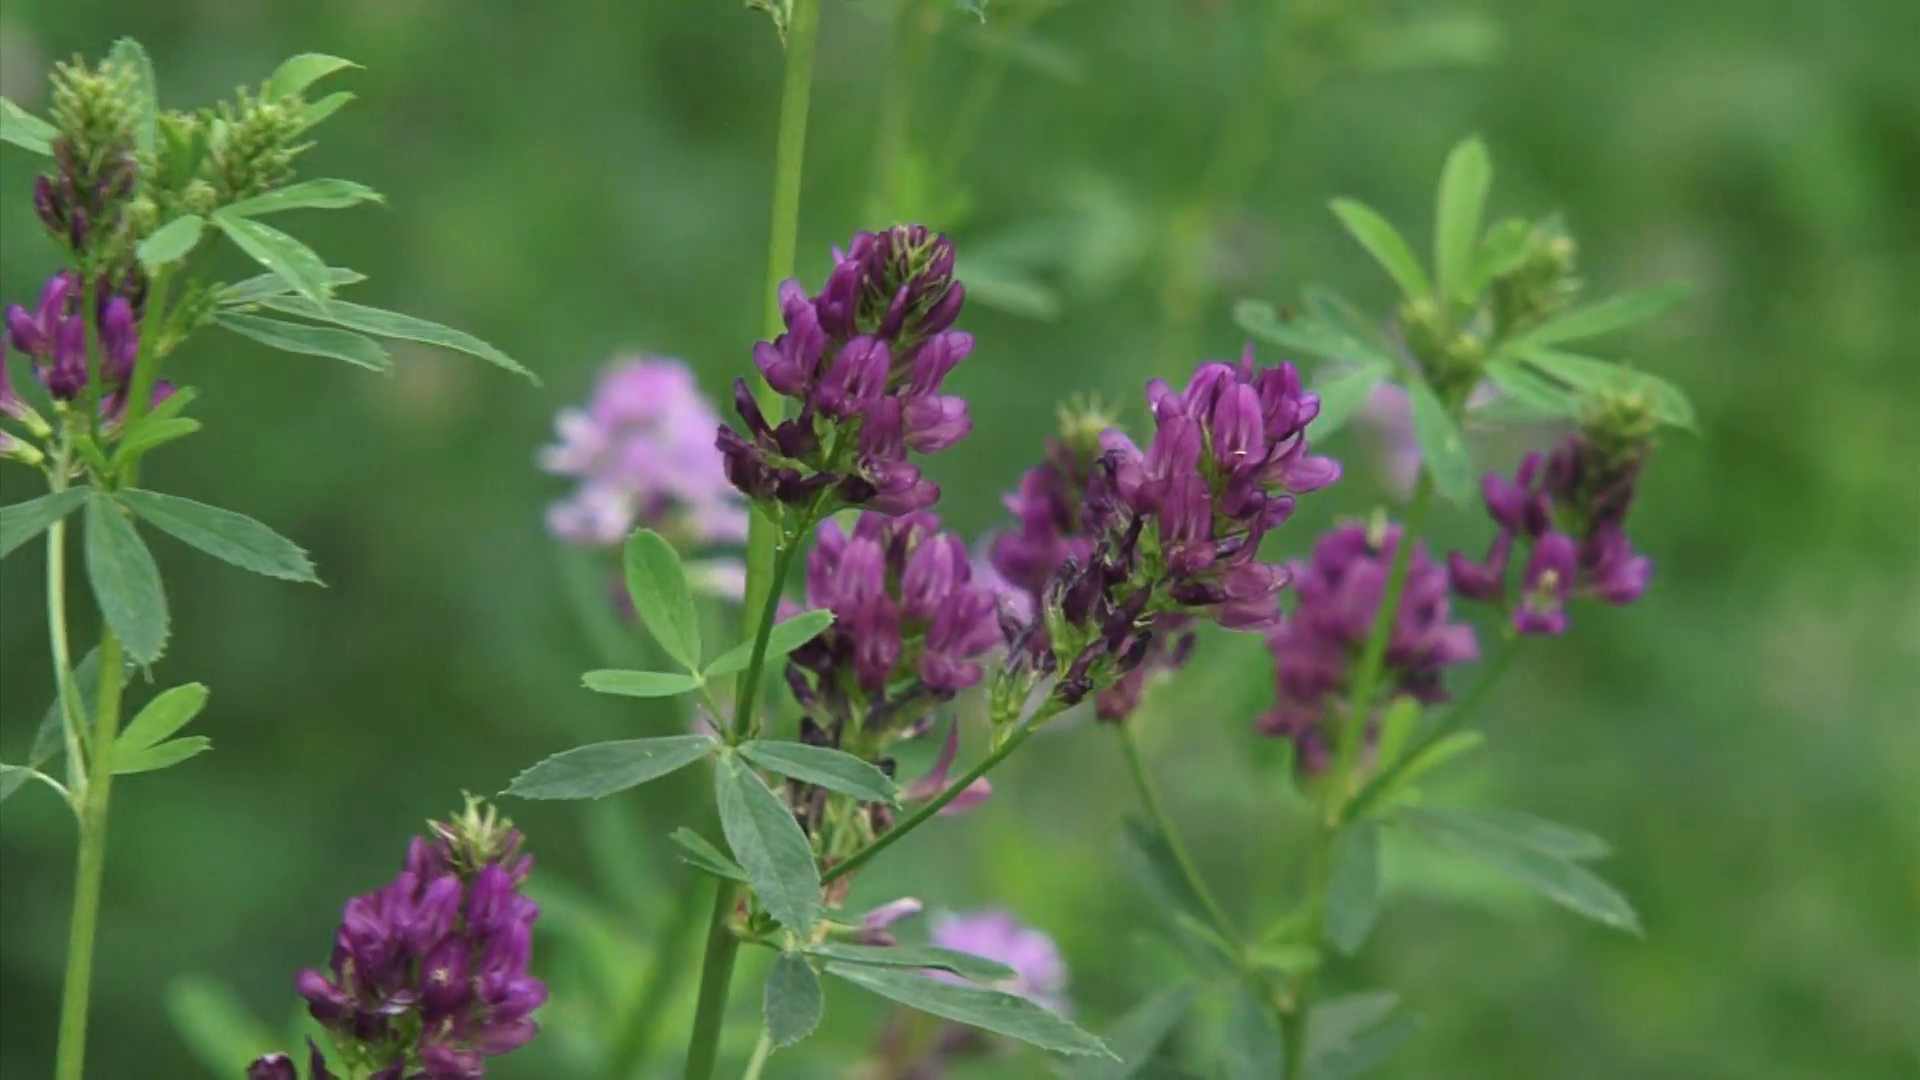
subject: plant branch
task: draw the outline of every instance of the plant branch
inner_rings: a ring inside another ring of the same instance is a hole
[[[111,787],[114,743],[118,730],[123,672],[122,646],[110,630],[104,630],[101,639],[97,703],[88,782],[81,813],[81,831],[60,1023],[56,1070],[56,1080],[83,1080],[91,971],[104,875],[106,831]]]
[[[1410,764],[1460,726],[1485,700],[1510,669],[1519,648],[1519,640],[1510,630],[1504,635],[1501,647],[1487,663],[1478,680],[1459,698],[1438,716],[1426,732],[1397,758],[1392,765],[1372,778],[1346,806],[1342,821],[1354,821],[1364,816]]]
[[[1190,891],[1201,903],[1217,934],[1243,952],[1244,947],[1237,931],[1212,893],[1185,846],[1170,817],[1145,765],[1132,724],[1124,722],[1116,725],[1134,786],[1155,827],[1166,843]]]

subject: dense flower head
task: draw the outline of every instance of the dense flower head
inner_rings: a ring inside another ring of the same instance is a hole
[[[59,133],[50,141],[55,170],[37,177],[33,194],[36,212],[51,234],[78,254],[118,232],[126,203],[134,193],[140,175],[135,155],[137,72],[106,64],[92,70],[79,62],[59,65],[54,72],[52,111]]]
[[[538,1031],[531,1015],[547,998],[545,983],[529,974],[533,926],[540,909],[519,891],[531,870],[532,858],[520,853],[522,836],[508,824],[472,805],[463,819],[436,827],[434,839],[415,838],[402,871],[392,883],[346,903],[328,970],[304,969],[295,980],[312,1016],[334,1034],[340,1053],[362,1067],[394,1070],[390,1075],[427,1080],[464,1080],[484,1076],[484,1059],[526,1046]]]
[[[786,329],[773,341],[755,346],[754,361],[773,390],[799,403],[798,415],[772,426],[755,403],[744,379],[736,382],[735,403],[746,433],[720,426],[717,439],[731,482],[751,498],[809,505],[828,491],[835,506],[864,506],[891,515],[925,509],[938,500],[939,491],[908,458],[908,453],[930,454],[953,446],[972,429],[965,400],[940,393],[945,378],[973,347],[972,335],[950,329],[964,301],[965,288],[953,278],[954,254],[950,240],[916,225],[902,225],[877,233],[858,233],[845,251],[834,250],[835,266],[821,292],[810,297],[796,280],[781,285],[779,303]]]
[[[1345,524],[1321,537],[1306,564],[1295,567],[1296,606],[1267,637],[1275,661],[1281,703],[1260,724],[1262,731],[1294,740],[1303,769],[1317,771],[1328,763],[1331,749],[1327,728],[1344,716],[1353,677],[1383,602],[1394,556],[1402,539],[1400,528]],[[1451,621],[1446,572],[1428,558],[1423,545],[1416,541],[1388,639],[1383,670],[1384,700],[1404,694],[1427,704],[1445,699],[1442,677],[1446,668],[1477,659],[1478,646],[1471,626]]]
[[[1069,1006],[1066,994],[1069,970],[1054,940],[1043,932],[1026,925],[1005,911],[991,909],[972,913],[940,913],[930,923],[930,938],[932,945],[1000,962],[1013,970],[1014,976],[996,985],[998,989],[1021,996],[1057,1012],[1066,1012]],[[933,972],[934,977],[960,982],[960,977]]]
[[[1484,477],[1482,488],[1486,505],[1498,528],[1485,558],[1477,562],[1457,551],[1449,555],[1448,570],[1454,590],[1466,599],[1491,603],[1509,611],[1515,631],[1530,635],[1559,635],[1568,629],[1567,602],[1575,596],[1594,597],[1615,606],[1631,603],[1643,594],[1652,573],[1651,559],[1634,552],[1624,527],[1646,451],[1643,443],[1621,446],[1589,432],[1567,438],[1549,454],[1528,453],[1510,480],[1496,473]],[[1510,597],[1508,581],[1517,546],[1526,552],[1518,593]]]
[[[124,413],[127,393],[139,352],[138,328],[140,288],[132,279],[116,282],[104,276],[96,278],[96,298],[91,321],[83,314],[84,300],[82,280],[77,274],[61,271],[47,281],[33,310],[17,304],[6,307],[4,347],[30,356],[34,376],[57,402],[70,402],[84,395],[94,375],[89,359],[89,337],[94,355],[99,357],[103,415],[110,424]],[[151,399],[155,404],[172,394],[171,386],[157,381]],[[20,407],[11,403],[14,393],[10,385],[5,391],[7,415],[18,415]]]
[[[547,471],[580,481],[572,495],[548,507],[548,530],[567,542],[588,546],[611,546],[620,543],[636,527],[645,525],[684,545],[738,545],[746,541],[747,511],[724,473],[723,460],[711,437],[719,419],[684,362],[668,358],[640,357],[615,362],[602,373],[586,406],[561,410],[556,420],[557,441],[541,451],[540,462]]]

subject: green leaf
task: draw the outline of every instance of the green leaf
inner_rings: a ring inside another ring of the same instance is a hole
[[[1640,922],[1628,901],[1613,887],[1577,863],[1517,841],[1513,836],[1462,823],[1456,818],[1421,807],[1403,807],[1396,820],[1438,844],[1481,862],[1577,913],[1606,925],[1638,935],[1642,933]]]
[[[1337,199],[1332,202],[1332,210],[1354,237],[1390,275],[1410,300],[1431,297],[1432,288],[1418,260],[1405,240],[1392,224],[1374,210],[1354,200]]]
[[[149,666],[162,655],[170,629],[167,605],[157,565],[131,521],[112,497],[94,490],[87,499],[85,557],[90,584],[107,626],[124,645],[128,656],[140,666]]]
[[[10,796],[41,767],[61,753],[65,746],[65,729],[60,691],[56,691],[55,699],[45,712],[37,729],[24,766],[16,767],[0,776],[0,802]],[[97,649],[90,651],[68,678],[69,687],[78,697],[81,717],[90,716],[93,706],[93,694],[97,687],[98,653]]]
[[[1423,463],[1441,494],[1451,500],[1465,500],[1476,491],[1472,461],[1459,427],[1429,386],[1415,377],[1405,383],[1410,402],[1414,434],[1422,455]]]
[[[602,693],[642,698],[672,697],[698,689],[702,684],[701,676],[695,674],[624,670],[598,670],[587,672],[583,677],[583,684],[589,689]]]
[[[1343,953],[1350,956],[1357,953],[1370,932],[1379,912],[1379,839],[1377,827],[1371,822],[1362,821],[1351,824],[1340,832],[1333,849],[1327,900],[1326,937]]]
[[[1430,819],[1444,821],[1447,827],[1463,833],[1477,833],[1493,842],[1528,848],[1558,858],[1570,861],[1584,861],[1604,858],[1612,853],[1612,848],[1604,839],[1589,833],[1524,813],[1486,808],[1471,809],[1424,806],[1419,811]]]
[[[710,755],[719,744],[706,735],[686,735],[595,743],[579,747],[549,757],[517,775],[504,793],[530,799],[576,799],[597,798],[655,780]]]
[[[765,909],[790,931],[805,940],[822,915],[821,883],[810,842],[789,808],[735,753],[722,754],[715,770],[715,796],[725,838]]]
[[[1390,367],[1394,362],[1392,355],[1364,342],[1332,324],[1296,317],[1285,320],[1271,303],[1244,299],[1234,306],[1234,319],[1242,329],[1259,339],[1326,359]]]
[[[161,446],[199,431],[203,425],[196,419],[175,417],[152,422],[152,417],[143,417],[136,429],[121,438],[116,445],[115,461],[122,464],[134,461]]]
[[[1494,280],[1516,270],[1527,256],[1534,227],[1524,219],[1507,219],[1488,230],[1483,237],[1477,258],[1474,277],[1468,288],[1476,295]]]
[[[281,1038],[261,1024],[238,994],[225,984],[201,975],[185,975],[172,980],[165,989],[164,1004],[176,1033],[206,1069],[220,1076],[230,1074],[236,1062],[245,1062],[282,1048]]]
[[[220,312],[214,317],[217,324],[270,347],[290,352],[339,359],[371,370],[385,372],[391,367],[391,360],[384,347],[368,338],[351,332],[325,327],[319,327],[234,312]]]
[[[1548,419],[1578,416],[1583,408],[1582,397],[1558,382],[1543,376],[1512,359],[1497,358],[1485,364],[1484,373],[1504,397],[1502,414],[1531,419]],[[1478,415],[1490,410],[1475,410]]]
[[[1376,768],[1383,770],[1388,769],[1397,764],[1422,713],[1418,700],[1410,696],[1397,696],[1384,709],[1380,727],[1380,738],[1375,752]]]
[[[234,215],[223,209],[213,213],[212,220],[247,255],[285,280],[294,291],[320,308],[324,308],[332,286],[330,270],[318,254],[297,239],[277,229],[251,218]]]
[[[271,297],[286,296],[291,292],[291,286],[279,274],[267,273],[223,286],[217,294],[219,304],[225,308],[259,303]],[[366,275],[349,269],[330,267],[326,270],[329,286],[336,287],[353,284],[366,280]]]
[[[1308,313],[1315,322],[1335,329],[1361,343],[1382,357],[1391,360],[1400,354],[1401,346],[1386,333],[1383,324],[1338,293],[1325,287],[1310,285],[1302,289],[1302,301]]]
[[[819,978],[803,955],[784,951],[777,956],[769,971],[765,985],[763,1007],[766,1032],[774,1048],[785,1048],[801,1042],[818,1027],[824,1012],[824,993]]]
[[[357,95],[349,92],[335,92],[308,105],[303,112],[301,118],[302,129],[312,127],[322,122],[347,104],[357,99]]]
[[[348,68],[357,68],[361,66],[345,59],[323,54],[307,53],[293,56],[280,64],[262,87],[262,96],[272,100],[301,94],[310,85],[322,78]]]
[[[1064,1054],[1116,1057],[1103,1042],[1064,1018],[1023,997],[976,986],[946,982],[905,971],[828,962],[826,972],[900,1004],[948,1020],[986,1030]]]
[[[1222,1041],[1221,1062],[1225,1080],[1277,1080],[1284,1075],[1284,1041],[1271,1007],[1251,988],[1241,987],[1233,997]]]
[[[826,610],[807,611],[777,624],[770,630],[765,657],[767,662],[786,656],[811,640],[833,623],[833,614]],[[702,673],[708,679],[745,670],[750,664],[753,643],[749,640],[729,650],[708,664]]]
[[[1484,210],[1492,176],[1492,168],[1484,143],[1476,136],[1457,144],[1450,153],[1443,169],[1438,195],[1435,240],[1436,273],[1441,297],[1448,300],[1471,300]]]
[[[134,92],[139,107],[135,125],[135,147],[142,154],[151,153],[155,146],[158,109],[157,83],[151,59],[139,42],[131,37],[123,37],[115,41],[109,53],[109,60],[115,67],[132,71],[135,77]]]
[[[116,496],[147,523],[202,551],[231,564],[253,572],[290,581],[318,583],[312,562],[300,547],[263,524],[247,516],[180,497],[129,488]]]
[[[123,751],[116,746],[113,756],[113,771],[116,776],[162,770],[181,763],[211,748],[211,740],[202,736],[188,736],[137,750]]]
[[[941,970],[975,981],[991,983],[1017,978],[1014,969],[997,961],[956,950],[934,947],[896,946],[878,946],[833,942],[804,945],[804,952],[822,959],[869,966],[921,970]]]
[[[322,178],[304,181],[227,205],[222,212],[240,216],[255,216],[295,209],[335,209],[349,207],[366,201],[383,202],[385,197],[366,185],[347,180]]]
[[[1484,743],[1484,736],[1478,731],[1456,731],[1418,752],[1380,793],[1379,799],[1382,804],[1391,804],[1403,793],[1409,791],[1419,779],[1460,757],[1470,753]]]
[[[51,155],[51,141],[59,135],[59,131],[51,124],[25,111],[9,99],[0,96],[0,140],[41,155]]]
[[[682,849],[681,857],[684,862],[715,877],[742,883],[747,883],[745,872],[727,856],[700,835],[689,828],[681,827],[668,838]]]
[[[1121,1017],[1104,1033],[1103,1040],[1117,1060],[1090,1058],[1076,1062],[1066,1073],[1068,1080],[1129,1080],[1142,1074],[1163,1044],[1167,1042],[1192,1007],[1197,992],[1190,985],[1169,988],[1147,998]]]
[[[1532,367],[1589,395],[1626,395],[1639,397],[1657,419],[1665,423],[1689,429],[1696,428],[1696,417],[1690,401],[1684,391],[1665,379],[1612,362],[1532,345],[1518,345],[1513,348]]]
[[[1033,277],[1021,268],[998,260],[973,258],[962,261],[955,275],[965,281],[968,300],[1010,314],[1042,322],[1050,322],[1059,319],[1063,305],[1057,290]]]
[[[174,734],[194,718],[205,706],[210,691],[203,684],[191,683],[169,689],[154,697],[121,732],[114,748],[117,763],[121,755],[132,754],[153,747]]]
[[[635,609],[651,633],[671,657],[691,671],[698,671],[701,651],[698,614],[677,552],[669,542],[652,530],[640,529],[629,536],[624,549],[625,583]]]
[[[1308,426],[1307,437],[1313,441],[1325,439],[1344,426],[1362,409],[1375,389],[1388,373],[1382,365],[1370,364],[1364,367],[1316,384],[1314,389],[1320,398],[1320,412]]]
[[[1307,1080],[1350,1080],[1376,1068],[1419,1032],[1419,1022],[1413,1015],[1393,1009],[1397,1000],[1392,993],[1376,992],[1330,1000],[1314,1008],[1309,1017]]]
[[[62,519],[86,500],[90,489],[84,488],[70,488],[62,492],[52,493],[0,508],[0,559],[12,552]]]
[[[150,269],[178,260],[189,254],[201,239],[207,220],[198,215],[188,214],[175,219],[148,236],[136,249],[136,255],[142,265]]]
[[[1253,947],[1248,951],[1247,961],[1256,967],[1290,976],[1294,974],[1318,968],[1322,961],[1321,951],[1309,945],[1282,943]]]
[[[861,759],[835,749],[792,742],[773,742],[754,740],[737,748],[755,766],[865,801],[897,806],[898,792],[896,785],[877,767]]]
[[[1676,282],[1620,295],[1558,315],[1524,332],[1511,344],[1516,348],[1547,346],[1606,335],[1655,318],[1691,295],[1692,285]]]
[[[309,297],[282,296],[263,298],[262,303],[285,312],[322,320],[379,337],[419,342],[471,355],[523,376],[539,385],[537,376],[501,351],[472,335],[420,318],[342,301],[331,301],[323,305]]]

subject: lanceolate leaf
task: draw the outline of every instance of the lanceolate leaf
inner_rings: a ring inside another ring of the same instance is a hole
[[[1312,1010],[1308,1026],[1307,1079],[1312,1080],[1351,1080],[1373,1070],[1419,1032],[1419,1022],[1412,1014],[1396,1009],[1397,999],[1392,993],[1373,992],[1326,1001]]]
[[[1533,368],[1588,394],[1626,394],[1640,396],[1656,418],[1666,423],[1691,429],[1696,423],[1693,408],[1685,393],[1673,384],[1659,377],[1612,362],[1533,345],[1520,345],[1513,349]]]
[[[744,871],[734,862],[705,839],[690,829],[682,827],[670,835],[669,839],[682,849],[681,859],[690,865],[715,877],[745,883],[747,879]]]
[[[1326,929],[1328,938],[1340,951],[1348,955],[1356,954],[1370,932],[1379,912],[1379,846],[1377,825],[1361,820],[1343,829],[1334,847],[1327,902]]]
[[[304,294],[299,298],[283,295],[262,300],[269,306],[288,313],[331,322],[347,328],[380,337],[414,341],[469,354],[526,377],[538,384],[539,380],[532,372],[504,353],[473,335],[416,317],[343,301],[329,301],[323,305]]]
[[[137,246],[136,255],[140,262],[150,269],[185,257],[199,243],[207,221],[198,215],[189,214],[175,219],[153,233]]]
[[[806,953],[823,959],[870,966],[923,970],[942,970],[971,980],[990,983],[1015,978],[1017,973],[1011,968],[996,961],[955,950],[933,947],[895,946],[875,946],[829,942],[805,946]]]
[[[1275,1080],[1283,1076],[1285,1055],[1282,1033],[1275,1020],[1272,1008],[1250,988],[1242,987],[1233,997],[1221,1048],[1221,1062],[1225,1080]]]
[[[1604,335],[1653,319],[1687,298],[1692,293],[1692,286],[1682,283],[1671,283],[1620,295],[1561,314],[1524,332],[1512,343],[1517,347],[1548,346]]]
[[[761,903],[774,918],[803,939],[809,936],[822,911],[821,883],[810,843],[787,805],[736,754],[727,753],[719,759],[715,773],[715,795],[724,834],[734,856],[746,874]]]
[[[173,735],[188,723],[204,708],[209,692],[204,684],[192,683],[172,688],[154,697],[121,732],[115,746],[116,755],[130,754],[150,748]]]
[[[154,771],[174,766],[211,748],[211,740],[201,736],[190,736],[135,750],[125,750],[116,746],[113,755],[113,772],[117,775]]]
[[[212,220],[247,255],[284,279],[294,291],[318,306],[324,307],[331,288],[331,276],[325,263],[312,249],[290,235],[252,218],[235,215],[223,210],[214,212]]]
[[[296,353],[340,359],[371,370],[386,372],[391,366],[391,359],[383,347],[369,338],[342,330],[284,321],[234,312],[220,312],[214,319],[221,326],[273,348]]]
[[[505,793],[531,799],[574,799],[597,798],[659,778],[710,755],[717,744],[704,734],[596,743],[559,753],[529,768],[514,779]]]
[[[1484,735],[1477,731],[1455,731],[1416,752],[1393,778],[1390,784],[1381,791],[1380,800],[1389,804],[1399,795],[1409,790],[1423,777],[1458,758],[1470,753],[1484,743]]]
[[[312,562],[300,547],[261,523],[244,515],[179,497],[141,490],[124,490],[117,497],[147,523],[204,552],[246,570],[290,581],[318,583]]]
[[[1391,355],[1331,324],[1300,318],[1284,319],[1273,305],[1261,301],[1245,300],[1235,305],[1234,314],[1236,323],[1254,337],[1329,360],[1391,366],[1394,361]]]
[[[803,1040],[815,1030],[824,1014],[824,993],[818,977],[803,955],[784,951],[777,956],[769,971],[764,990],[764,1017],[766,1034],[775,1048],[789,1047]]]
[[[624,551],[625,582],[636,611],[651,633],[667,652],[690,671],[698,671],[701,651],[698,616],[677,552],[668,541],[653,531],[644,529],[635,532],[627,541]]]
[[[1403,237],[1386,219],[1370,208],[1356,201],[1336,198],[1332,204],[1333,211],[1353,236],[1391,276],[1410,299],[1430,297],[1432,288],[1417,258]]]
[[[825,971],[910,1008],[1065,1054],[1115,1057],[1102,1041],[1062,1017],[1025,998],[995,990],[947,982],[904,971],[837,963],[827,963]]]
[[[160,575],[149,550],[120,506],[109,496],[95,490],[87,500],[85,559],[90,584],[107,626],[121,641],[129,658],[143,666],[151,665],[163,653],[169,631],[169,617]]]
[[[1492,177],[1491,166],[1485,146],[1478,137],[1472,137],[1458,144],[1450,153],[1442,173],[1436,213],[1435,258],[1441,296],[1448,300],[1468,299],[1471,295],[1485,203]]]
[[[896,786],[880,769],[865,761],[834,749],[797,743],[761,741],[755,740],[740,746],[739,751],[753,764],[767,770],[866,801],[897,804],[898,792]]]
[[[824,631],[833,621],[833,614],[825,609],[803,613],[776,624],[769,633],[765,661],[769,663],[794,651]],[[708,663],[703,673],[708,679],[745,670],[751,662],[752,641],[742,643]]]
[[[1581,395],[1511,359],[1496,359],[1486,364],[1483,372],[1504,397],[1502,412],[1507,415],[1517,415],[1540,419],[1578,416],[1583,406]],[[1477,416],[1486,410],[1476,410]]]
[[[356,99],[356,95],[349,92],[335,92],[309,104],[302,114],[302,127],[311,127],[325,120],[342,107]]]
[[[151,59],[139,42],[131,37],[117,39],[109,52],[109,59],[116,67],[134,72],[134,95],[138,104],[135,127],[135,147],[143,154],[154,150],[156,135],[156,120],[158,112],[157,83]]]
[[[1314,388],[1320,399],[1320,412],[1308,426],[1308,438],[1315,441],[1327,438],[1346,424],[1362,409],[1373,392],[1388,371],[1383,365],[1371,364],[1316,384]]]
[[[1604,839],[1589,833],[1524,813],[1486,808],[1454,808],[1423,806],[1417,812],[1430,821],[1443,821],[1447,827],[1463,833],[1475,833],[1493,841],[1527,848],[1570,861],[1584,861],[1604,858],[1611,854],[1612,848]]]
[[[1096,1058],[1079,1060],[1067,1073],[1069,1080],[1126,1080],[1145,1075],[1144,1071],[1155,1055],[1178,1027],[1192,1006],[1196,995],[1192,986],[1171,987],[1146,999],[1120,1018],[1105,1033],[1102,1038],[1118,1061]]]
[[[693,691],[701,685],[701,676],[688,673],[657,672],[629,670],[596,670],[583,675],[583,685],[596,692],[642,698],[669,697]]]
[[[339,209],[370,201],[385,201],[379,193],[366,185],[342,179],[320,178],[305,181],[232,203],[223,208],[224,213],[246,217],[256,216],[296,209]]]
[[[0,96],[0,140],[41,155],[51,155],[51,140],[59,135],[58,130],[51,124],[25,111],[9,99]]]
[[[1459,427],[1429,386],[1420,379],[1410,379],[1405,383],[1409,398],[1414,432],[1424,464],[1441,494],[1450,499],[1462,500],[1471,496],[1475,489],[1472,461]]]
[[[223,286],[216,295],[223,308],[258,303],[270,297],[289,295],[292,287],[279,274],[267,273]],[[335,287],[353,284],[366,280],[366,275],[346,268],[328,267],[326,276],[330,286]]]
[[[131,462],[161,446],[199,431],[203,424],[191,418],[175,417],[156,421],[150,416],[144,418],[135,430],[122,437],[115,447],[115,461],[122,463]]]
[[[280,1047],[282,1036],[268,1030],[255,1016],[243,997],[226,984],[202,975],[185,975],[172,980],[165,989],[164,1005],[178,1035],[210,1071],[223,1076],[233,1062],[251,1061]]]
[[[358,68],[357,64],[342,58],[316,53],[294,55],[279,65],[263,86],[262,94],[272,100],[300,94],[313,83],[329,75],[348,68]]]
[[[61,492],[52,493],[0,508],[0,557],[3,557],[46,530],[86,501],[90,488],[71,488]]]
[[[1640,921],[1627,900],[1610,885],[1572,860],[1515,841],[1512,835],[1498,835],[1478,827],[1463,827],[1459,821],[1414,806],[1401,809],[1396,819],[1435,842],[1501,872],[1575,912],[1602,923],[1637,935],[1641,933]]]

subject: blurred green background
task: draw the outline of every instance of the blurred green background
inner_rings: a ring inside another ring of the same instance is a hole
[[[1324,209],[1333,195],[1362,197],[1424,237],[1441,157],[1466,132],[1484,133],[1496,161],[1495,213],[1565,212],[1600,291],[1692,279],[1696,300],[1624,345],[1694,394],[1704,437],[1670,436],[1647,476],[1633,531],[1659,564],[1652,594],[1635,608],[1581,611],[1574,636],[1535,648],[1484,716],[1492,747],[1448,787],[1596,830],[1620,848],[1605,870],[1640,906],[1647,940],[1607,932],[1496,884],[1395,851],[1396,901],[1362,958],[1330,973],[1335,988],[1392,987],[1427,1027],[1382,1075],[1409,1078],[1887,1078],[1920,1076],[1920,378],[1912,300],[1920,290],[1920,7],[1904,0],[1815,5],[1785,1],[1085,0],[1046,10],[995,0],[985,27],[951,15],[928,43],[896,37],[887,5],[827,0],[806,178],[800,273],[817,285],[833,244],[886,204],[953,228],[980,298],[962,319],[980,345],[953,383],[973,400],[976,434],[933,464],[954,527],[983,531],[1073,389],[1134,404],[1141,380],[1238,347],[1231,300],[1286,297],[1319,280],[1383,309],[1389,288]],[[291,971],[324,960],[341,900],[391,877],[410,832],[549,751],[672,722],[578,689],[578,672],[602,663],[570,608],[540,510],[563,486],[532,465],[556,409],[582,398],[598,366],[622,349],[685,356],[715,393],[747,365],[759,327],[780,53],[765,19],[732,3],[9,0],[0,14],[0,90],[42,113],[47,62],[133,33],[151,48],[168,105],[208,102],[299,50],[337,53],[366,65],[338,82],[361,100],[328,122],[302,173],[355,177],[388,194],[389,207],[307,218],[299,231],[333,262],[371,274],[353,297],[470,328],[545,374],[544,392],[466,359],[407,349],[390,379],[208,333],[173,374],[201,388],[205,433],[155,459],[150,484],[250,512],[311,547],[329,587],[300,590],[157,544],[178,626],[158,679],[210,683],[212,755],[116,786],[90,1075],[156,1078],[215,1076],[168,1019],[184,972],[227,986],[277,1032],[293,1010]],[[1041,740],[1007,768],[985,810],[940,824],[861,879],[853,905],[907,893],[946,909],[1001,904],[1058,937],[1072,966],[1078,1015],[1102,1026],[1160,978],[1137,941],[1155,913],[1129,879],[1118,826],[1131,801],[1114,739],[1086,725]],[[516,804],[554,894],[540,951],[562,997],[547,1013],[553,1037],[497,1066],[500,1077],[584,1076],[585,1024],[662,963],[692,964],[693,943],[657,959],[650,942],[687,873],[661,837],[702,812],[689,782],[599,807]],[[1272,693],[1258,641],[1215,639],[1140,721],[1173,809],[1237,918],[1270,918],[1289,898],[1300,819],[1250,721]],[[42,788],[9,799],[0,831],[0,1073],[24,1079],[49,1072],[72,860],[71,822]],[[0,571],[0,751],[17,758],[50,697],[37,544]],[[56,262],[29,209],[30,158],[0,153],[0,294],[28,302]],[[771,1077],[841,1077],[870,1044],[881,1008],[836,990],[822,1037],[774,1059]],[[1331,443],[1350,475],[1301,514],[1283,544],[1302,551],[1318,525],[1389,499],[1357,430]],[[892,199],[873,202],[877,132],[892,101],[909,132]],[[1478,549],[1485,521],[1456,508],[1440,533]],[[736,1033],[750,1041],[757,980],[738,981]],[[1044,1075],[1036,1058],[1012,1058],[978,1075]],[[32,494],[29,471],[6,469],[5,502]]]

